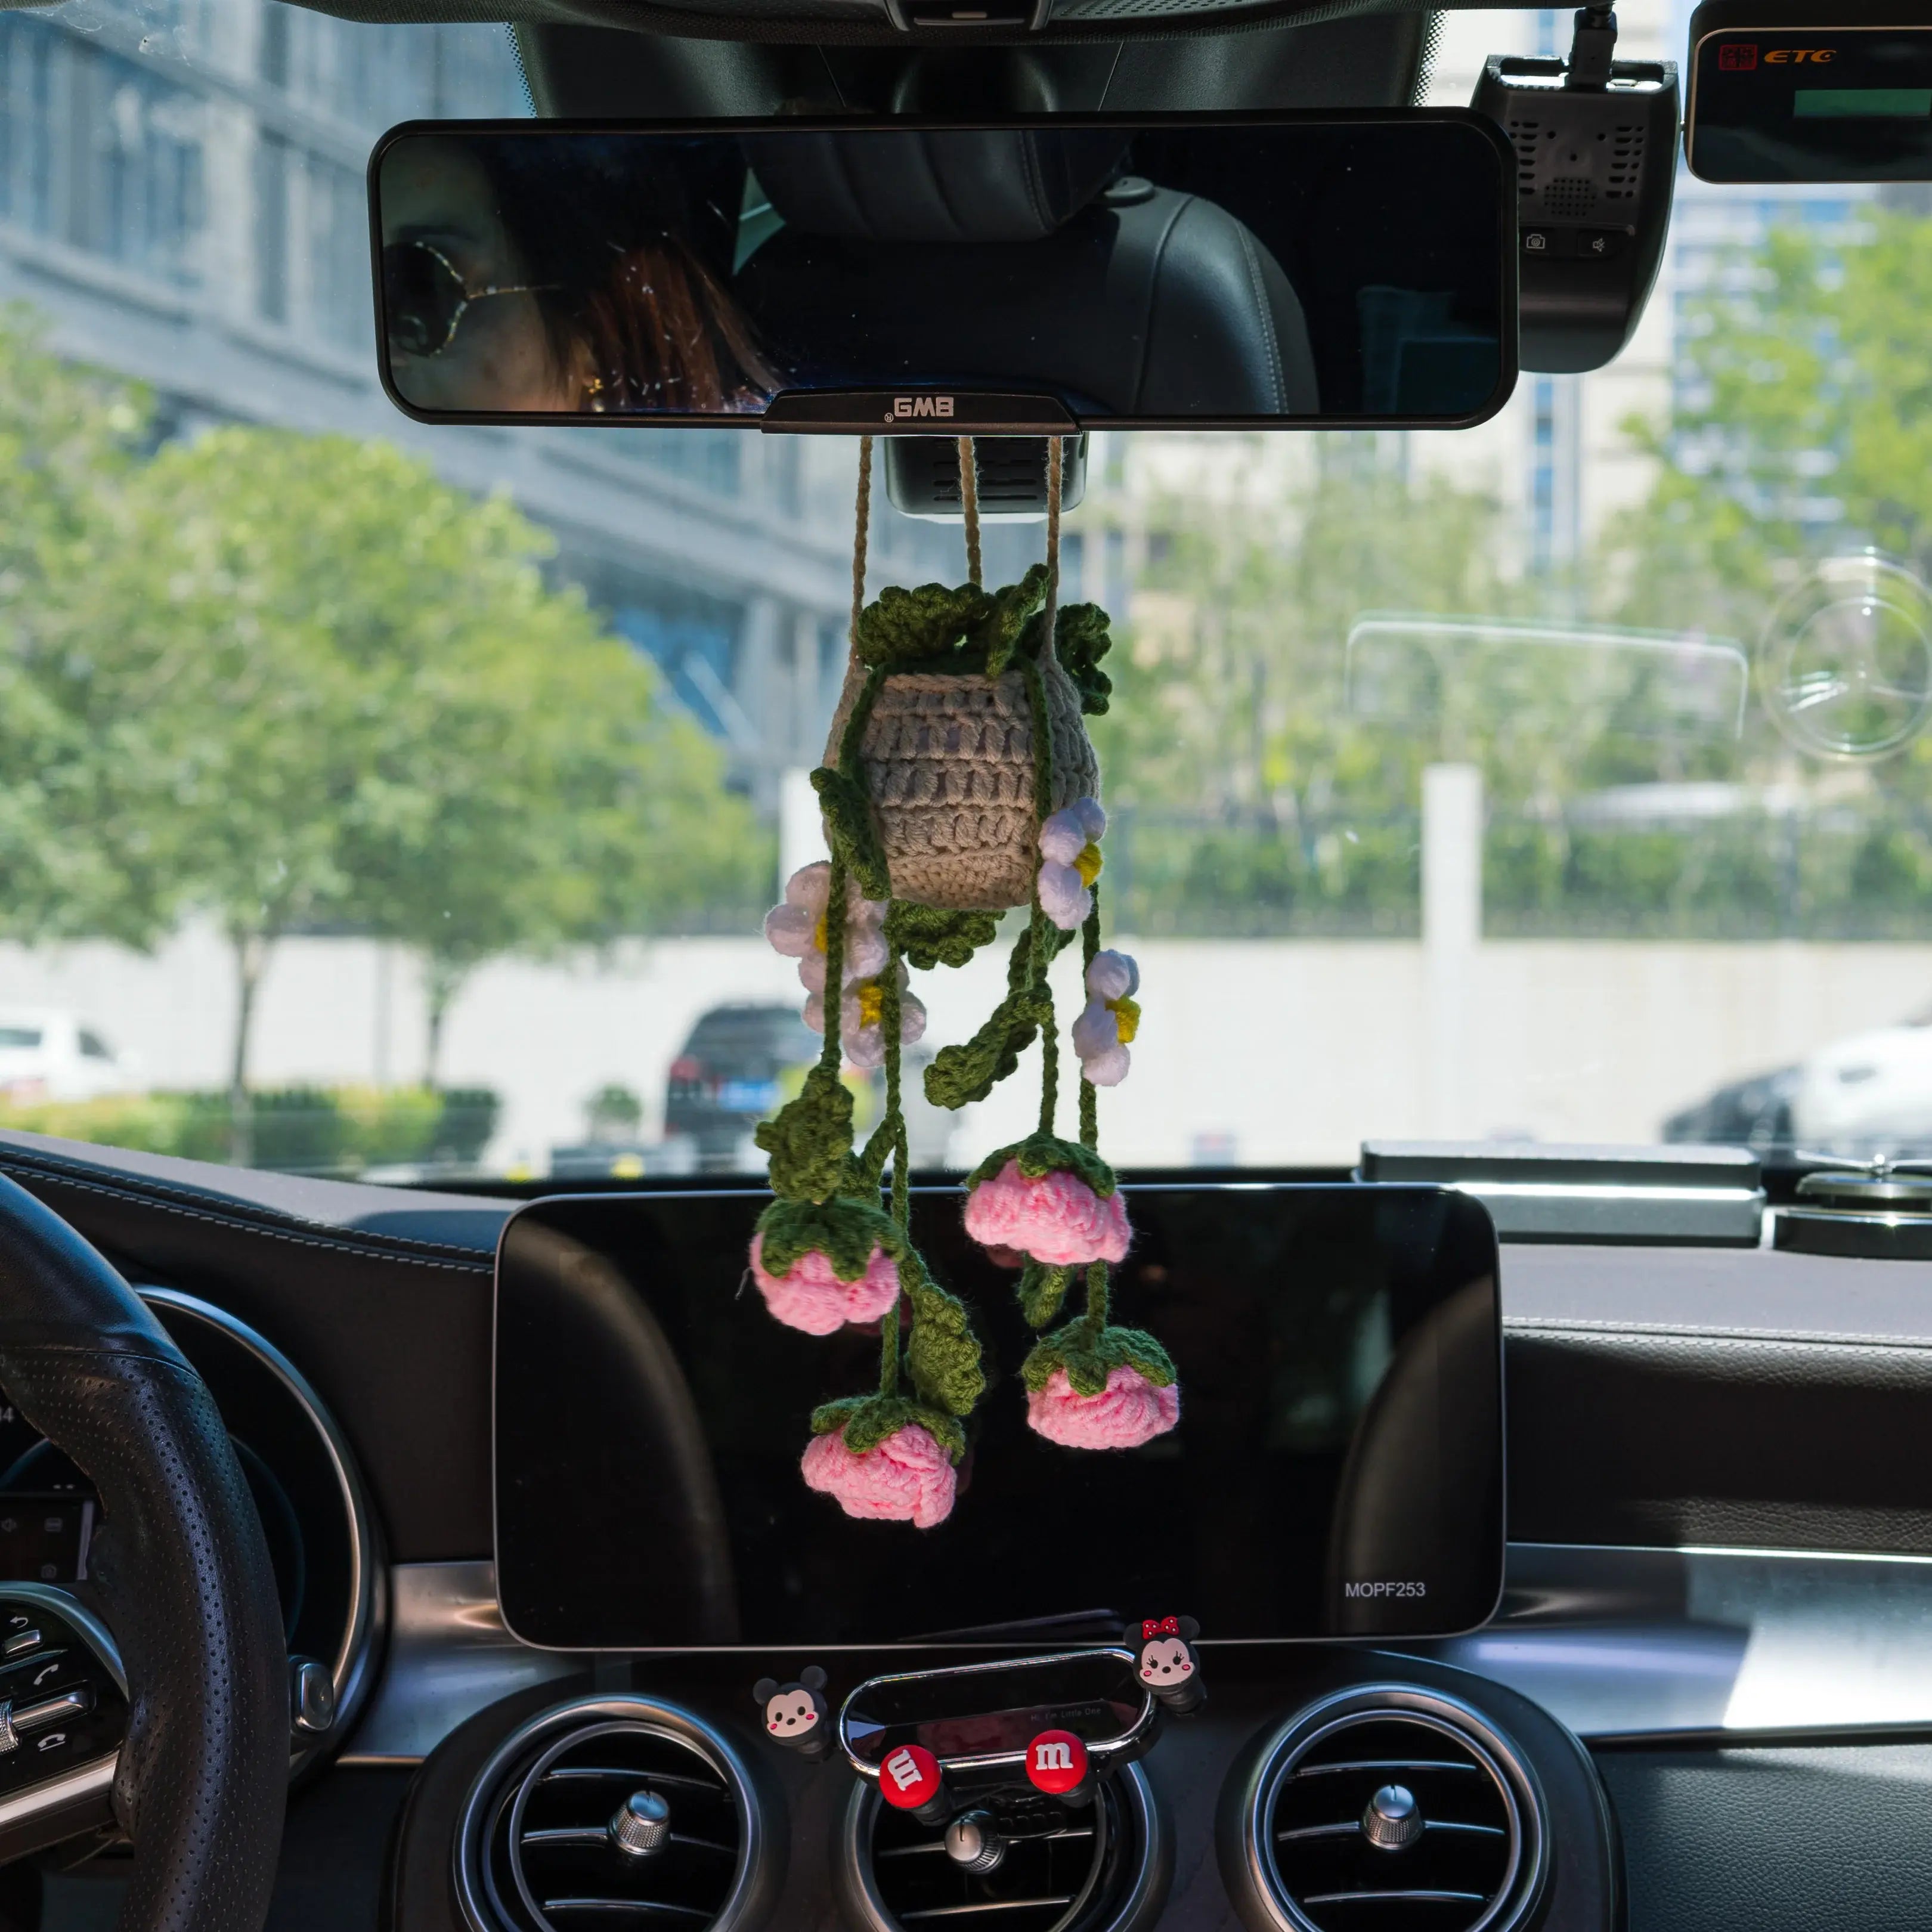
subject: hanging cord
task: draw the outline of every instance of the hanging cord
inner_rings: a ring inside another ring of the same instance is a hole
[[[1052,740],[1046,712],[1046,671],[1054,659],[1060,569],[1062,466],[1060,439],[1048,439],[1047,583],[1040,658],[1029,680],[1029,696],[1034,709],[1035,789],[1038,814],[1042,826],[1054,808],[1051,794]],[[1040,1131],[1049,1136],[1054,1133],[1058,1101],[1059,1048],[1048,976],[1053,951],[1048,922],[1040,904],[1036,878],[1032,914],[1032,977],[1042,1001],[1042,1088]]]
[[[956,439],[969,582],[976,587],[982,586],[983,574],[975,440],[968,436]]]
[[[898,987],[898,954],[896,946],[890,952],[880,986],[881,1028],[886,1044],[886,1121],[896,1124],[892,1136],[892,1202],[895,1219],[903,1230],[908,1212],[904,1156],[904,1130],[899,1114],[901,1003]],[[865,599],[874,439],[869,435],[861,436],[856,493],[850,642],[855,652]],[[880,1318],[880,1394],[889,1397],[896,1396],[900,1388],[902,1293]],[[838,980],[835,976],[843,952],[842,919],[839,952],[835,956],[832,944],[832,925],[827,928],[828,997]],[[841,896],[833,902],[843,913],[844,868],[834,857],[832,882]],[[828,1042],[836,1036],[828,1015]],[[848,727],[848,738],[856,745],[856,734]],[[842,986],[838,1016],[842,1021]]]
[[[1091,889],[1093,904],[1082,929],[1082,992],[1087,991],[1087,977],[1100,950],[1100,885],[1097,878]],[[1080,1144],[1090,1150],[1097,1149],[1097,1088],[1085,1077],[1084,1069],[1078,1091]]]
[[[1060,577],[1060,534],[1063,486],[1063,439],[1048,438],[1046,549],[1047,581],[1042,659],[1054,654],[1056,649],[1055,630]]]
[[[861,436],[855,512],[855,535],[853,568],[853,592],[849,640],[856,650],[859,623],[864,605],[869,534],[869,514],[874,438],[867,435]]]
[[[1054,650],[1060,580],[1064,443],[1056,437],[1049,442],[1048,488],[1046,652]],[[1085,1307],[1080,1325],[1088,1347],[1096,1346],[1107,1325],[1111,1312],[1110,1268],[1105,1261],[1095,1261],[1087,1265]],[[1097,1090],[1082,1071],[1079,1095],[1079,1130],[1082,1144],[1092,1150],[1097,1146]],[[1100,894],[1097,880],[1092,889],[1092,904],[1082,928],[1082,992],[1085,973],[1100,950]]]
[[[826,986],[824,994],[825,1027],[820,1065],[836,1077],[842,1062],[844,976],[848,886],[846,868],[835,844],[830,868],[824,944],[826,961]],[[859,620],[862,610],[867,562],[873,438],[861,436],[855,512],[851,643],[856,650]]]

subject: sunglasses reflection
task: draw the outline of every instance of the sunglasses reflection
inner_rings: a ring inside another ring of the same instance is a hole
[[[691,240],[675,190],[645,165],[628,165],[616,145],[574,184],[579,191],[560,208],[538,144],[453,134],[399,142],[385,155],[381,177],[383,300],[392,378],[404,401],[428,411],[574,413],[714,413],[761,410],[783,383],[756,344],[750,326]]]

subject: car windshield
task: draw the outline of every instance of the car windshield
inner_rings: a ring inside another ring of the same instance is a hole
[[[857,450],[850,440],[659,430],[423,427],[400,415],[377,383],[363,170],[375,136],[406,117],[527,115],[512,39],[500,26],[364,26],[265,0],[73,0],[0,16],[0,997],[50,1016],[1,1027],[0,1126],[150,1151],[406,1183],[760,1172],[754,1128],[796,1091],[817,1051],[796,968],[760,931],[785,878],[822,849],[813,788],[846,662]],[[1472,432],[1096,436],[1064,534],[1063,597],[1112,611],[1111,704],[1091,724],[1103,772],[1106,916],[1142,976],[1130,1076],[1105,1099],[1109,1154],[1127,1167],[1346,1168],[1366,1140],[1725,1142],[1870,1154],[1932,1150],[1932,200],[1924,189],[1717,189],[1680,176],[1667,256],[1634,341],[1598,374],[1525,376],[1508,408]],[[1562,51],[1567,10],[1445,13],[1426,98],[1466,105],[1487,54]],[[868,587],[965,579],[962,530],[875,505]],[[912,1104],[914,1164],[961,1167],[1027,1130],[1018,1082],[956,1114]],[[990,956],[916,976],[929,1019],[914,1064],[970,1035],[1001,989]],[[1688,5],[1628,0],[1619,54],[1682,59]],[[1010,582],[1043,554],[1038,522],[986,527],[987,582]],[[850,1069],[861,1122],[880,1104],[875,1075]]]

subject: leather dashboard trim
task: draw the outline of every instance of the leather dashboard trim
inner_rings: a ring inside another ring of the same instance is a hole
[[[130,1280],[180,1287],[237,1316],[298,1364],[340,1427],[359,1465],[388,1548],[396,1562],[444,1562],[487,1557],[493,1546],[490,1491],[490,1354],[495,1237],[515,1204],[239,1170],[16,1134],[0,1135],[0,1167],[86,1234]]]

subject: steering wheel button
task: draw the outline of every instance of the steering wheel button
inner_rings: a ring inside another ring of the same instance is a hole
[[[16,1706],[10,1715],[15,1732],[26,1735],[86,1714],[94,1708],[95,1699],[91,1689],[84,1685],[28,1706]]]
[[[44,1640],[41,1631],[37,1628],[30,1628],[8,1636],[0,1644],[0,1655],[11,1660],[40,1648]]]

